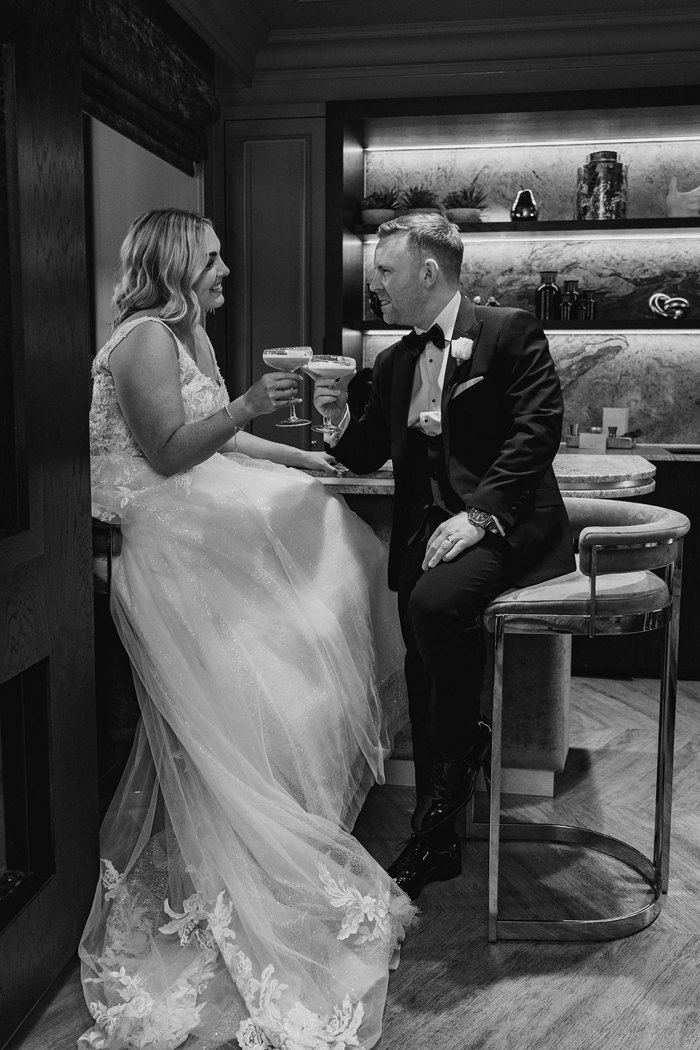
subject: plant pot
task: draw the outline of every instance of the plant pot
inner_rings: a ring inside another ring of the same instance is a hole
[[[425,206],[423,207],[408,207],[408,214],[425,213],[441,213],[443,208],[431,206]]]
[[[468,208],[455,208],[447,209],[446,214],[447,218],[452,222],[459,224],[473,224],[481,221],[481,209],[470,207]]]
[[[368,225],[379,225],[393,218],[395,214],[394,209],[377,209],[363,209],[361,212],[361,219],[363,224]]]

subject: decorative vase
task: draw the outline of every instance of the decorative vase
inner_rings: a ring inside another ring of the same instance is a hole
[[[361,220],[364,225],[379,225],[395,217],[395,211],[392,209],[363,209],[361,212]]]
[[[512,221],[535,221],[538,217],[538,208],[532,192],[528,189],[523,189],[518,192],[511,208],[510,216]]]
[[[598,220],[617,220],[626,218],[627,195],[626,168],[619,160],[617,151],[601,150],[590,154],[585,165],[578,169],[576,197],[576,219],[585,221]]]
[[[545,271],[540,274],[541,283],[536,292],[535,299],[535,315],[542,320],[557,320],[561,318],[561,304],[562,298],[560,290],[555,283],[556,273],[552,271]]]
[[[446,216],[449,221],[459,224],[474,224],[481,221],[481,209],[474,207],[465,207],[461,208],[450,208],[446,210]]]
[[[666,201],[667,205],[667,212],[669,217],[690,217],[697,218],[700,213],[700,186],[686,192],[679,192],[678,187],[678,179],[675,175],[670,178]]]

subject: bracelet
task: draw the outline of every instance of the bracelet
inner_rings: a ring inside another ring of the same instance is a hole
[[[230,404],[224,405],[224,410],[234,425],[234,432],[233,436],[234,442],[234,451],[237,451],[237,433],[244,428],[237,425],[233,414],[230,408]]]

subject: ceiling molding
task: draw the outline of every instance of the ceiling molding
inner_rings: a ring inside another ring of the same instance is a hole
[[[405,66],[429,63],[470,62],[475,60],[514,61],[524,58],[613,55],[671,54],[700,46],[700,10],[693,15],[675,10],[661,13],[581,17],[577,14],[552,18],[512,19],[486,22],[416,23],[399,27],[346,27],[306,30],[272,30],[257,57],[255,79],[279,71],[297,70],[302,76],[319,75],[316,71],[353,68],[360,72],[382,75],[382,67],[396,71]]]
[[[498,62],[473,58],[456,62],[425,63],[408,66],[388,66],[378,58],[375,66],[318,67],[302,72],[295,70],[259,72],[250,88],[221,84],[217,89],[224,118],[260,116],[269,111],[281,115],[289,108],[364,99],[432,98],[458,96],[588,91],[592,89],[621,90],[697,86],[697,71],[700,65],[699,47],[669,55],[663,53],[528,57]]]
[[[539,34],[565,29],[571,30],[614,29],[625,27],[661,26],[696,23],[700,26],[700,9],[677,8],[667,10],[614,12],[585,14],[579,11],[549,16],[531,16],[483,19],[465,19],[448,21],[412,22],[363,25],[328,26],[288,29],[270,29],[269,44],[289,43],[297,41],[370,40],[381,37],[387,46],[398,38],[415,38],[424,40],[435,35],[495,35],[533,31]]]
[[[289,80],[289,71],[296,70],[299,77],[328,78],[336,75],[363,76],[386,76],[385,66],[396,74],[418,62],[457,62],[480,57],[498,62],[515,60],[520,56],[597,56],[618,49],[624,54],[658,54],[662,56],[700,46],[700,9],[675,6],[668,10],[642,10],[606,13],[581,13],[579,8],[567,14],[414,22],[279,29],[269,24],[261,14],[258,0],[167,0],[221,61],[217,78],[224,87],[251,86],[279,71],[279,80]],[[320,19],[329,17],[327,3],[316,3]]]
[[[242,84],[251,84],[254,76],[256,56],[268,37],[270,28],[256,9],[254,0],[191,0],[168,0],[169,4],[191,27]]]
[[[656,67],[675,63],[699,65],[700,49],[661,56],[657,53],[565,56],[551,56],[500,61],[496,66],[491,60],[462,59],[458,62],[412,63],[409,67],[398,64],[379,64],[360,68],[354,65],[344,67],[334,66],[306,68],[303,73],[304,81],[337,79],[350,80],[385,79],[393,81],[402,76],[416,80],[434,79],[500,76],[506,73],[524,73],[553,71],[610,69],[615,67],[638,66]],[[300,79],[299,71],[292,69],[278,69],[269,71],[261,70],[256,74],[255,83],[262,86],[281,81],[295,81]]]

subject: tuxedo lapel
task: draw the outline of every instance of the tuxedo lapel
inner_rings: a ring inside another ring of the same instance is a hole
[[[468,360],[461,361],[450,355],[446,368],[441,401],[442,432],[445,461],[449,463],[450,450],[449,443],[449,431],[448,416],[451,396],[455,386],[459,383],[465,382],[469,377],[474,359],[476,348],[481,331],[483,322],[477,319],[475,306],[468,298],[462,297],[452,337],[453,340],[467,338],[472,340],[472,353]]]
[[[394,457],[402,462],[407,438],[407,425],[415,371],[418,359],[402,344],[397,344],[394,360],[394,366],[392,380],[390,430],[392,438],[392,444],[396,447],[398,454]],[[394,464],[394,470],[400,470],[401,462]]]
[[[446,412],[450,397],[454,386],[459,382],[464,382],[469,376],[474,358],[474,352],[481,332],[482,322],[476,318],[476,310],[474,304],[467,298],[463,297],[458,313],[452,337],[453,341],[458,339],[465,338],[472,340],[472,353],[468,361],[461,361],[453,357],[451,353],[447,362],[443,386],[441,409],[442,413]]]

